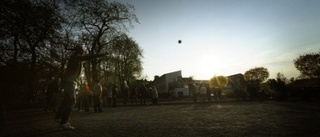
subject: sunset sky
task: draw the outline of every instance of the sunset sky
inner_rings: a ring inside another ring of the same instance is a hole
[[[143,50],[144,54],[143,63],[143,75],[147,76],[149,80],[153,80],[155,75],[161,75],[171,72],[181,70],[183,77],[187,77],[192,76],[196,79],[208,79],[215,75],[222,75],[226,76],[244,72],[255,67],[264,67],[268,69],[270,73],[270,78],[274,78],[279,71],[289,78],[299,76],[299,71],[294,67],[293,60],[305,53],[316,53],[320,51],[320,0],[116,0],[118,1],[131,4],[136,8],[135,13],[139,20],[140,24],[135,24],[135,28],[131,29],[129,34],[139,45]],[[178,44],[178,40],[182,40],[182,44]]]

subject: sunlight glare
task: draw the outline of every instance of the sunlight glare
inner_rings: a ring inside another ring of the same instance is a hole
[[[222,75],[228,73],[224,71],[225,66],[227,65],[224,59],[219,56],[215,56],[211,54],[203,54],[198,57],[198,62],[196,62],[194,66],[196,71],[198,71],[199,75],[199,77],[203,78],[208,79],[214,76],[215,75]]]

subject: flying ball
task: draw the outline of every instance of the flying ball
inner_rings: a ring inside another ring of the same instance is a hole
[[[180,40],[178,40],[178,43],[181,44],[183,42]]]

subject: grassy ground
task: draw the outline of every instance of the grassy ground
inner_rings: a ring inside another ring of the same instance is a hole
[[[141,106],[120,106],[116,108],[104,107],[104,113],[82,112],[74,111],[70,119],[70,123],[75,126],[75,130],[63,130],[57,127],[59,124],[53,121],[54,114],[44,112],[43,109],[29,109],[16,111],[4,112],[5,124],[1,124],[0,136],[28,136],[67,137],[71,136],[114,137],[210,137],[228,136],[233,137],[237,136],[241,137],[278,136],[282,137],[287,136],[316,137],[320,137],[320,102],[310,101],[312,102],[272,102],[274,101],[261,102],[219,101],[221,102],[203,103],[191,103],[175,102],[165,103],[155,106],[151,105]]]

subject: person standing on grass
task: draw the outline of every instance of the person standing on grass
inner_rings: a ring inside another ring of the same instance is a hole
[[[93,93],[93,100],[94,106],[94,110],[95,114],[97,112],[102,112],[101,104],[102,100],[102,85],[100,84],[100,80],[96,79],[95,81]]]
[[[154,86],[153,85],[151,92],[152,90],[152,101],[153,99],[152,103],[155,105],[158,104],[158,92],[156,87]]]
[[[74,50],[74,52],[69,59],[68,62],[66,70],[63,76],[61,81],[63,90],[64,90],[63,97],[62,101],[58,110],[55,117],[56,121],[60,120],[60,127],[64,128],[65,129],[74,129],[74,127],[70,125],[68,121],[71,113],[76,101],[76,97],[75,90],[76,81],[78,78],[81,72],[82,68],[82,63],[83,61],[95,59],[107,55],[105,54],[84,55],[85,51],[82,45],[77,45]]]
[[[124,96],[123,103],[125,105],[127,105],[130,95],[130,90],[128,85],[126,81],[124,83],[123,96]]]
[[[102,94],[101,98],[102,102],[101,104],[102,106],[106,106],[107,104],[107,98],[106,100],[107,96],[107,91],[108,93],[106,84],[102,84]]]
[[[117,99],[116,101],[118,89],[116,84],[113,84],[112,89],[112,107],[116,108],[117,106]]]
[[[57,100],[58,95],[60,90],[59,82],[60,82],[58,78],[56,78],[52,77],[52,78],[48,86],[47,85],[46,96],[46,109],[45,107],[46,112],[51,112],[49,111],[56,112]]]
[[[92,101],[93,95],[93,94],[88,85],[84,85],[84,94],[82,100],[83,104],[83,108],[85,111],[86,112],[90,112],[90,108],[89,110]]]
[[[150,100],[152,104],[153,102],[153,97],[152,92],[153,94],[153,88],[151,87],[149,87],[147,91],[147,98],[152,99]]]
[[[146,105],[145,99],[146,99],[148,89],[147,88],[144,84],[142,84],[139,90],[140,94],[140,104],[142,105]]]
[[[132,92],[130,92],[131,104],[136,103],[134,104],[138,104],[137,93],[137,87],[133,87],[130,91]]]
[[[205,85],[206,84],[201,84],[200,89],[200,95],[202,99],[203,103],[204,102],[206,101],[207,89]]]
[[[80,86],[80,88],[78,92],[76,104],[77,104],[78,110],[78,112],[82,112],[83,108],[83,104],[84,92],[84,86],[82,86],[84,85]]]
[[[196,102],[197,102],[197,98],[199,91],[199,89],[197,85],[193,84],[192,83],[192,87],[193,101]]]
[[[110,86],[110,84],[108,84],[108,86],[105,88],[107,93],[106,93],[107,102],[108,106],[111,106],[112,105],[112,86]],[[110,88],[111,87],[111,88]]]

